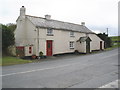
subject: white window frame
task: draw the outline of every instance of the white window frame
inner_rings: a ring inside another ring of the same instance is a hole
[[[74,37],[75,36],[73,31],[70,31],[70,37]]]
[[[47,35],[49,36],[53,36],[53,29],[51,28],[47,28]]]
[[[74,45],[75,45],[74,41],[70,41],[69,43],[69,47],[70,49],[74,49]]]

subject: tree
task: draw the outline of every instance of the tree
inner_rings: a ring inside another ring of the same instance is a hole
[[[12,30],[13,34],[16,28],[16,24],[12,23],[9,23],[6,25],[10,31],[11,30]]]
[[[15,27],[14,29],[13,25],[2,25],[2,49],[3,53],[7,53],[7,48],[10,46],[15,44],[14,31]]]
[[[105,43],[105,48],[111,47],[112,46],[112,42],[110,37],[108,37],[108,35],[104,33],[102,33],[104,34],[100,33],[96,35],[101,38]]]

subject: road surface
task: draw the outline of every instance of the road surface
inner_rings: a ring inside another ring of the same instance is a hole
[[[22,64],[23,65],[4,66],[2,69],[2,87],[5,88],[97,88],[107,84],[113,81],[118,80],[118,53],[118,49],[113,49],[115,50],[107,51],[100,53],[85,55],[80,56],[82,55],[71,56],[67,58],[60,58],[56,60],[49,60],[36,63]]]

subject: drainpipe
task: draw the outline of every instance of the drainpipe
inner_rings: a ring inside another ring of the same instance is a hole
[[[39,57],[39,28],[37,26],[37,53]]]

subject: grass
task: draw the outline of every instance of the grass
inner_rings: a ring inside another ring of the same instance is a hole
[[[107,52],[107,50],[111,50],[115,48],[118,48],[118,46],[113,46],[105,49]]]
[[[113,48],[120,47],[120,41],[119,43],[120,39],[120,36],[114,36],[110,37],[112,41],[112,46]],[[114,42],[117,41],[119,42]]]
[[[120,36],[113,36],[111,37],[110,37],[112,41],[120,41]]]
[[[31,63],[33,61],[29,60],[26,60],[20,59],[16,57],[7,56],[3,56],[1,60],[0,58],[0,61],[2,61],[2,63],[0,63],[0,65],[4,66],[9,65],[24,64],[27,63]]]
[[[120,36],[113,36],[111,37],[110,37],[112,41],[112,47],[107,48],[104,50],[109,50],[120,47],[120,42],[117,42],[117,43],[113,41],[120,41]]]
[[[0,56],[0,67],[2,64],[2,58]]]

